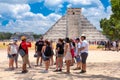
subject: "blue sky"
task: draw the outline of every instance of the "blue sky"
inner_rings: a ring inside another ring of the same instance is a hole
[[[109,18],[112,13],[111,9],[110,0],[0,0],[0,32],[10,32],[14,33],[15,32],[33,32],[38,34],[41,33],[43,34],[44,33],[62,16],[66,14],[67,7],[68,8],[82,8],[82,14],[99,30],[100,30],[99,21],[103,18]]]

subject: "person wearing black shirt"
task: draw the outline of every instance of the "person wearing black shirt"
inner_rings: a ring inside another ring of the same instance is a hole
[[[57,59],[56,60],[56,70],[53,72],[62,71],[63,60],[64,52],[64,47],[63,40],[61,39],[59,39],[56,47],[56,55]]]
[[[37,53],[37,56],[36,65],[37,67],[40,59],[40,67],[42,64],[42,53],[41,52],[42,48],[44,45],[43,37],[40,37],[40,40],[35,43],[35,53]]]

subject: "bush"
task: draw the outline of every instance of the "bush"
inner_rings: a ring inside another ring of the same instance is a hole
[[[102,45],[98,45],[97,48],[104,48],[104,46]]]

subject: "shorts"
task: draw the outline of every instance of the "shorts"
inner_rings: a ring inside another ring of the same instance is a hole
[[[63,57],[65,55],[61,54],[57,54],[57,57]]]
[[[42,57],[42,55],[41,51],[37,51],[37,57]]]
[[[76,58],[75,56],[76,62],[80,62],[81,61],[80,56],[76,56]]]
[[[74,49],[71,49],[71,54],[73,59],[75,55],[74,54]]]
[[[48,57],[43,54],[42,57],[43,60],[46,61],[50,60],[50,57]]]
[[[82,63],[85,64],[86,64],[86,60],[88,55],[88,53],[84,52],[82,54],[81,52]]]
[[[8,54],[8,58],[12,59],[13,58],[14,59],[16,55],[17,54]]]
[[[26,55],[22,57],[23,61],[23,64],[28,64],[29,60],[28,62],[28,54],[24,54]]]

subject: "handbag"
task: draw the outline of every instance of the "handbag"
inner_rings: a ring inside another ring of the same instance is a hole
[[[23,57],[27,54],[26,53],[25,51],[22,47],[21,44],[20,44],[18,52],[22,58]]]
[[[35,52],[34,57],[38,57],[38,54],[36,53]]]
[[[25,52],[22,48],[21,50],[20,48],[19,53],[21,56],[22,57],[24,57],[26,53]]]

